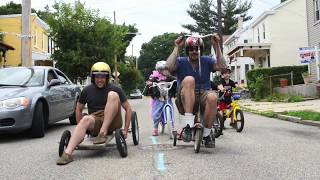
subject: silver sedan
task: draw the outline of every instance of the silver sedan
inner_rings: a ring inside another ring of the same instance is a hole
[[[69,118],[71,124],[76,124],[75,113],[75,107],[81,91],[79,86],[72,83],[66,75],[56,68],[40,66],[28,67],[16,67],[0,69],[0,133],[19,132],[26,130],[29,130],[31,137],[43,137],[46,129],[48,125],[64,119]]]

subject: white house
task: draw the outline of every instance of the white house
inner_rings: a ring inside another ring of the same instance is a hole
[[[264,68],[280,66],[301,65],[299,59],[298,48],[307,46],[308,42],[306,7],[306,0],[288,0],[276,6],[270,10],[264,12],[249,25],[245,28],[241,27],[241,20],[237,31],[232,34],[224,43],[224,53],[229,60],[236,62],[235,64],[246,64],[243,62],[239,62],[251,58],[253,61],[254,68]],[[246,70],[235,68],[235,65],[233,68],[242,72],[246,72]],[[247,67],[252,68],[249,62]],[[239,77],[245,77],[242,73]],[[240,57],[248,57],[246,58],[238,58]]]
[[[315,82],[319,82],[320,78],[320,69],[319,71],[320,66],[319,61],[320,57],[319,53],[320,47],[320,0],[307,0],[306,3],[307,8],[308,30],[308,42],[309,47],[313,47],[317,50],[315,60],[310,63],[310,70],[312,77],[312,81]]]

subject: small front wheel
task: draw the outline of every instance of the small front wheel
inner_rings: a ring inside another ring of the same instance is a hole
[[[121,129],[116,129],[115,136],[117,148],[119,152],[121,157],[127,157],[127,147],[125,139]]]
[[[59,157],[61,157],[64,151],[67,147],[70,139],[71,137],[71,132],[69,130],[65,130],[62,135],[59,143]]]
[[[166,106],[165,111],[166,120],[168,125],[168,129],[170,138],[171,139],[175,138],[173,136],[173,132],[172,132],[174,129],[173,125],[174,121],[172,111],[171,113],[171,108],[168,106]]]
[[[194,130],[195,136],[194,149],[195,153],[199,153],[200,147],[202,142],[203,136],[202,138],[203,134],[203,128],[198,128],[196,126]]]
[[[237,132],[241,132],[243,130],[244,126],[244,118],[243,111],[239,109],[238,108],[235,112],[235,116],[236,114],[234,121],[235,125],[234,123],[234,126]]]
[[[177,131],[173,131],[173,146],[176,146],[177,138]]]

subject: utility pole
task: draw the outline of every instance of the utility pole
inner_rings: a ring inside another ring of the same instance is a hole
[[[221,0],[217,0],[217,9],[218,13],[217,11],[218,15],[218,32],[220,39],[220,44],[221,52],[223,52],[223,40],[222,25],[222,11],[221,4],[222,4]]]
[[[117,51],[115,50],[114,58],[115,68],[115,81],[117,85],[119,82],[118,77],[117,62]],[[115,10],[114,13],[114,25],[116,25],[116,21]]]
[[[28,67],[32,66],[31,46],[31,4],[31,0],[22,0],[22,16],[21,14],[22,27],[21,32],[22,30],[21,43],[21,62],[22,66],[28,66]]]

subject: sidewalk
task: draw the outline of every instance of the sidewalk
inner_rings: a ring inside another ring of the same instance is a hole
[[[278,114],[277,118],[293,122],[298,123],[320,127],[320,122],[318,121],[301,120],[301,118],[291,116],[281,115],[280,113],[284,112],[285,111],[296,111],[311,110],[316,112],[320,112],[320,109],[317,107],[320,107],[320,99],[311,100],[300,102],[291,103],[277,102],[260,102],[252,101],[248,99],[244,99],[239,101],[239,105],[243,108],[248,110],[248,111],[256,113],[263,112],[267,112],[267,111],[276,113]]]

